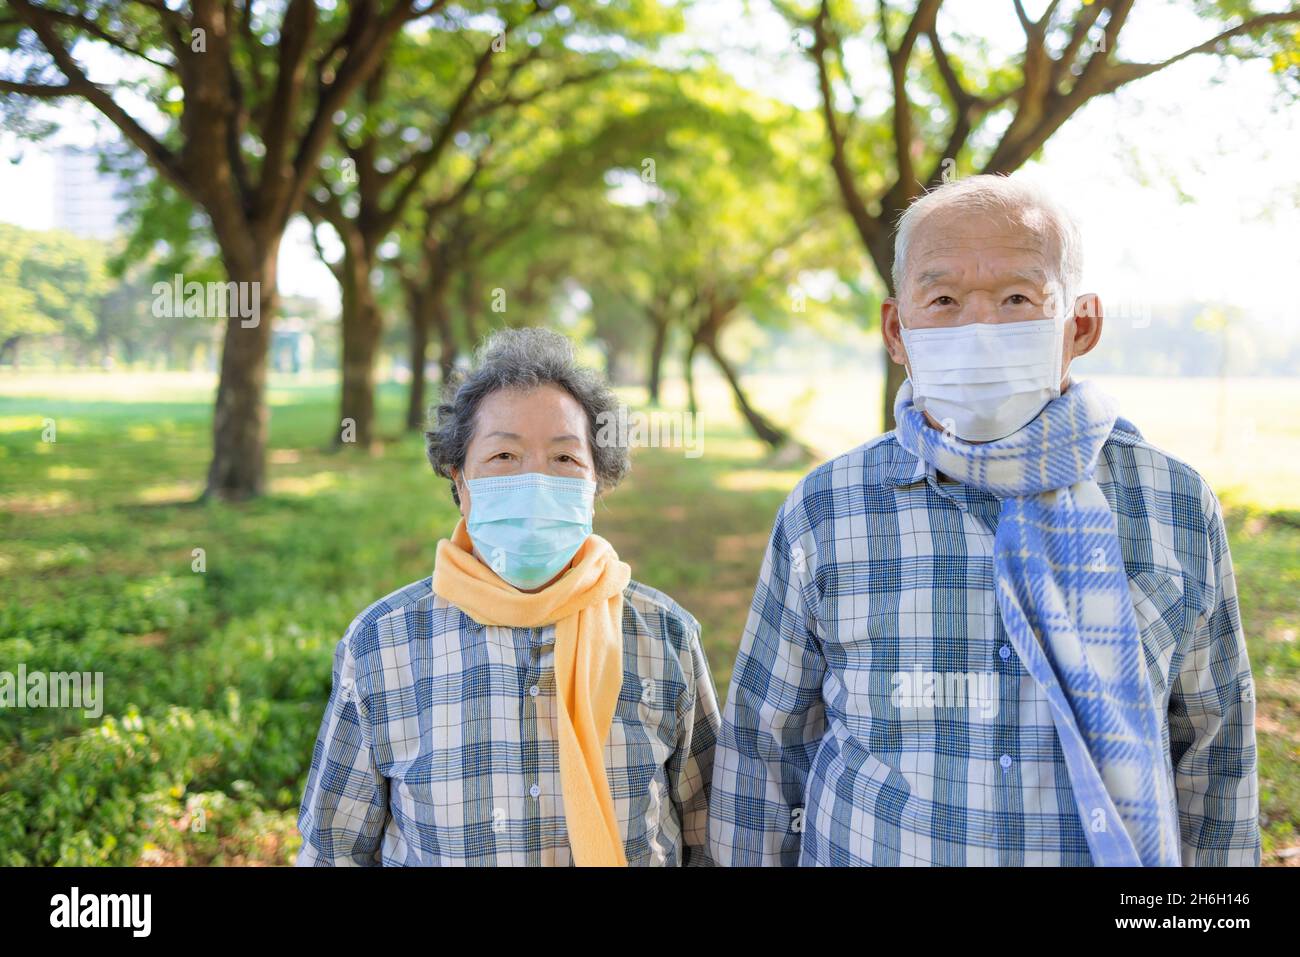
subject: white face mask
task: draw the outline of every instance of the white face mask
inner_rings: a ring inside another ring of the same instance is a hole
[[[1059,397],[1062,372],[1064,322],[1057,318],[1003,323],[975,323],[958,326],[900,330],[910,366],[914,405],[962,440],[983,442],[1004,438],[1033,420],[1050,400]]]

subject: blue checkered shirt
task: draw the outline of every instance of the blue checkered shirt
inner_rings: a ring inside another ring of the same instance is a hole
[[[553,625],[535,629],[482,626],[432,592],[428,577],[380,600],[355,619],[335,650],[332,689],[316,743],[298,821],[303,840],[298,865],[572,865],[559,776]],[[603,757],[629,865],[708,865],[707,810],[713,753],[720,720],[714,686],[700,643],[697,621],[661,593],[632,581],[623,594],[624,679]]]
[[[710,814],[710,848],[722,865],[1090,865],[1092,861],[1047,701],[1010,646],[997,609],[992,551],[1000,504],[992,494],[947,480],[899,444],[892,432],[814,469],[796,486],[776,517],[731,683],[716,758]],[[1114,514],[1155,698],[1163,713],[1162,740],[1179,813],[1184,865],[1254,865],[1260,857],[1253,687],[1220,505],[1198,473],[1129,433],[1115,430],[1105,443],[1095,476]]]

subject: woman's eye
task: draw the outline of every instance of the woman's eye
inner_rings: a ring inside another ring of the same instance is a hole
[[[931,304],[945,305],[945,306],[956,302],[950,296],[944,295],[936,298]]]
[[[512,456],[512,454],[508,452],[500,452],[493,456],[493,459],[502,460],[509,460]]]
[[[1013,294],[1008,297],[1008,301],[1015,305],[1026,304],[1030,303],[1030,299],[1022,294]]]

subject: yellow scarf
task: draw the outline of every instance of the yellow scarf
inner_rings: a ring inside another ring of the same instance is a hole
[[[558,580],[537,593],[523,593],[507,583],[474,556],[472,542],[462,518],[450,539],[438,542],[432,590],[482,625],[535,628],[554,623],[556,628],[554,657],[559,714],[559,759],[565,816],[574,862],[580,866],[627,866],[624,850],[602,755],[623,679],[622,594],[630,579],[630,566],[620,561],[611,545],[600,536],[590,535],[574,556],[571,566]]]

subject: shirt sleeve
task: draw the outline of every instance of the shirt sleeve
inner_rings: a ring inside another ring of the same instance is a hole
[[[388,782],[376,769],[365,710],[356,687],[356,663],[350,642],[358,623],[354,623],[335,649],[332,688],[313,753],[312,762],[297,822],[304,842],[295,863],[299,866],[379,866],[383,832],[388,818]]]
[[[1210,607],[1199,617],[1189,650],[1184,656],[1171,689],[1169,716],[1171,755],[1174,768],[1184,866],[1256,866],[1261,860],[1254,687],[1239,610],[1236,586],[1220,505],[1207,487],[1208,548],[1207,563]]]
[[[710,845],[715,861],[724,866],[796,865],[800,854],[805,793],[810,765],[822,738],[825,724],[822,692],[825,664],[805,592],[810,590],[810,562],[802,547],[787,540],[786,507],[777,517],[765,555],[731,681],[715,762],[710,811]]]
[[[679,704],[679,726],[682,730],[677,747],[667,767],[673,798],[679,818],[683,842],[682,861],[683,866],[712,866],[714,862],[708,849],[708,817],[715,746],[720,724],[719,708],[709,666],[701,646],[698,629],[694,629],[689,640],[689,660],[683,663],[688,687]]]

